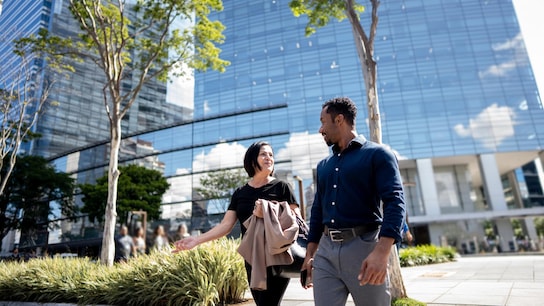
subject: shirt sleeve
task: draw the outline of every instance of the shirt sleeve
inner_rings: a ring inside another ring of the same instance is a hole
[[[405,216],[405,202],[402,182],[396,156],[389,150],[383,148],[381,154],[375,154],[376,179],[378,191],[383,205],[383,210],[384,214],[379,236],[394,238],[396,242],[403,240],[401,234]]]

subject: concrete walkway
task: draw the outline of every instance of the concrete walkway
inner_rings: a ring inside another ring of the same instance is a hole
[[[461,257],[455,262],[414,267],[402,268],[402,273],[408,296],[416,300],[427,303],[427,305],[454,305],[519,306],[529,306],[544,305],[544,253],[535,253],[528,255],[521,253],[514,255],[489,255],[467,256]],[[298,279],[292,278],[281,306],[314,306],[312,289],[305,290],[300,285]],[[347,305],[355,305],[350,298]],[[251,300],[243,305],[252,305]]]

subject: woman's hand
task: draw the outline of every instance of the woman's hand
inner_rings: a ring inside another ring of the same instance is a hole
[[[259,218],[263,218],[264,217],[262,207],[262,199],[259,199],[255,201],[255,207],[254,205],[253,215],[254,215]]]
[[[195,247],[199,244],[198,239],[199,238],[195,237],[191,236],[177,241],[174,243],[175,249],[171,252],[173,253],[177,253],[181,251],[188,250],[189,250]]]

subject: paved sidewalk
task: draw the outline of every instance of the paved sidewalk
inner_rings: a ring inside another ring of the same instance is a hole
[[[408,296],[419,301],[432,305],[459,305],[516,306],[520,305],[529,306],[544,305],[544,252],[530,255],[519,254],[513,255],[489,255],[467,256],[461,257],[455,262],[414,267],[402,268],[402,273]],[[305,290],[300,285],[297,279],[293,278],[288,288],[281,306],[314,306],[312,289]],[[353,301],[349,299],[347,306],[354,305]],[[250,300],[243,305],[252,305]]]

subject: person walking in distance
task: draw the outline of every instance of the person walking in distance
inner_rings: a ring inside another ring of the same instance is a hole
[[[401,240],[401,230],[405,213],[405,203],[402,183],[397,160],[394,154],[383,146],[372,142],[357,134],[355,123],[357,109],[352,100],[346,97],[338,97],[330,100],[323,104],[320,117],[321,125],[319,130],[328,146],[332,146],[332,154],[318,163],[317,168],[316,193],[311,213],[307,252],[304,265],[311,280],[305,287],[313,287],[315,306],[327,306],[344,305],[350,293],[356,305],[389,306],[391,302],[391,297],[388,287],[388,259],[394,243]]]
[[[263,219],[263,200],[274,201],[285,201],[293,212],[300,214],[298,206],[291,187],[288,183],[273,176],[274,166],[274,157],[272,148],[268,142],[259,141],[252,144],[247,150],[244,157],[244,167],[250,179],[246,184],[236,189],[232,196],[228,209],[220,224],[199,236],[191,236],[175,242],[175,252],[191,249],[202,243],[220,238],[230,233],[237,221],[241,224],[242,237],[246,235],[247,229],[243,223],[253,215]],[[266,277],[266,290],[250,289],[256,305],[261,306],[266,305],[275,306],[280,305],[290,279],[281,275],[281,267],[272,265],[268,267],[252,267],[246,260],[245,264],[249,284],[251,285],[252,268],[265,271]]]

